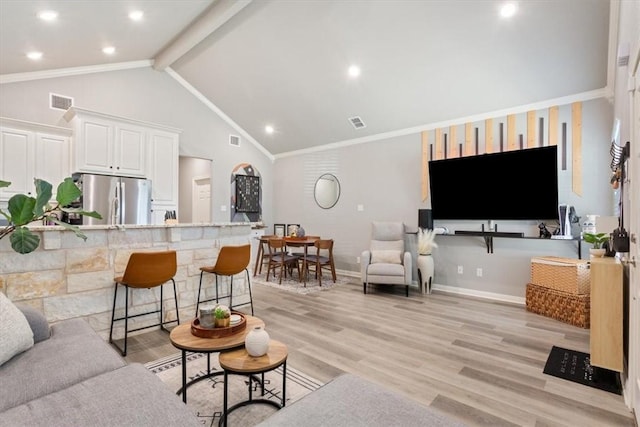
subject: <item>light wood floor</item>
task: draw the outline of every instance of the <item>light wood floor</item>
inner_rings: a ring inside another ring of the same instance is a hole
[[[336,286],[330,290],[309,295],[300,295],[256,284],[253,288],[255,315],[263,320],[271,337],[288,344],[290,365],[326,383],[343,372],[351,372],[383,385],[473,426],[636,426],[633,416],[626,407],[621,396],[546,375],[541,373],[552,345],[589,352],[589,331],[527,312],[525,307],[434,292],[424,296],[413,292],[408,299],[403,290],[380,286],[364,296],[359,279],[353,279],[353,284]],[[130,338],[128,361],[144,363],[178,351],[170,345],[166,332],[157,331]]]

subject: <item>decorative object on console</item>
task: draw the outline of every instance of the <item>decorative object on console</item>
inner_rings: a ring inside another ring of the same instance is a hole
[[[539,237],[548,239],[551,238],[551,233],[547,228],[546,224],[543,222],[539,224],[538,227],[540,230]]]
[[[297,237],[305,237],[306,232],[302,226],[299,226],[296,233]]]
[[[298,237],[297,232],[300,226],[300,224],[287,224],[287,236],[294,237]]]
[[[257,326],[252,330],[248,333],[245,339],[245,347],[249,355],[255,357],[259,357],[264,355],[267,353],[269,345],[270,337],[266,330],[262,326]]]
[[[280,238],[284,237],[285,233],[285,224],[274,224],[274,235]]]
[[[585,242],[592,244],[590,251],[591,256],[596,257],[602,257],[606,254],[606,249],[601,247],[604,243],[609,241],[609,236],[605,233],[596,233],[598,234],[590,233],[583,233],[583,238]]]
[[[60,221],[58,212],[83,215],[99,219],[103,218],[96,211],[88,212],[75,208],[66,207],[78,199],[83,194],[70,177],[67,177],[57,188],[55,207],[49,204],[52,194],[52,185],[46,181],[39,179],[33,179],[36,190],[36,198],[22,194],[16,194],[8,200],[8,213],[0,209],[0,213],[6,218],[9,224],[0,230],[0,239],[11,234],[10,240],[13,250],[22,254],[33,252],[39,245],[40,237],[29,230],[26,225],[37,220],[58,225],[74,232],[76,236],[84,240],[88,239],[77,226]],[[0,188],[10,186],[10,182],[0,180]]]

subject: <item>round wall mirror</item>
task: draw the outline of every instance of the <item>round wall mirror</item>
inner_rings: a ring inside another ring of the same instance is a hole
[[[340,185],[338,179],[332,174],[322,174],[315,183],[314,196],[317,203],[321,208],[326,209],[332,208],[338,201],[340,194]]]

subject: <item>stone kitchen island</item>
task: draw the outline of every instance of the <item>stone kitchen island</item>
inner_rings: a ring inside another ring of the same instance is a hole
[[[178,267],[175,279],[177,288],[181,322],[188,322],[195,317],[195,303],[200,275],[200,267],[215,264],[220,248],[226,245],[240,245],[250,243],[252,223],[215,223],[207,224],[97,226],[80,226],[88,240],[80,239],[72,232],[58,226],[38,226],[29,228],[40,236],[42,242],[36,251],[23,255],[12,251],[8,237],[0,240],[0,288],[12,301],[30,305],[42,311],[50,322],[73,318],[85,318],[101,336],[108,339],[114,291],[114,278],[124,272],[130,253],[138,251],[176,250]],[[134,290],[129,299],[129,313],[158,309],[159,288]],[[249,298],[246,275],[238,275],[234,281],[234,301],[248,302]],[[164,285],[165,319],[176,319],[172,286]],[[157,314],[130,319],[130,329],[158,322]],[[216,296],[213,275],[205,275],[203,286],[207,291],[207,297]],[[124,312],[124,292],[118,292],[116,316]],[[123,336],[124,322],[116,322],[113,336],[119,338]],[[221,294],[226,296],[229,282],[228,278],[220,278]]]

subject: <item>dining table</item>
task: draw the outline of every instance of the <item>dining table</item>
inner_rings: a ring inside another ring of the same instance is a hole
[[[285,244],[289,247],[300,247],[304,248],[303,256],[303,260],[301,280],[306,288],[307,268],[307,262],[308,248],[314,246],[316,240],[318,240],[318,237],[284,237]]]

